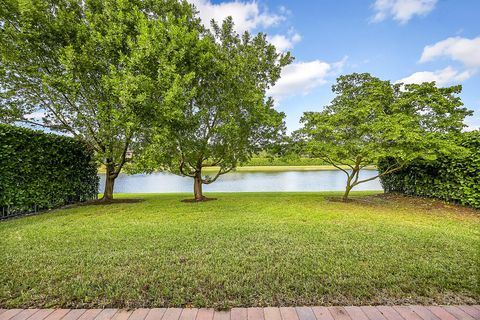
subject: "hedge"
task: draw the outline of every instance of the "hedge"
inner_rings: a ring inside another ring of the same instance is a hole
[[[99,180],[97,176],[97,169],[93,159],[93,154],[84,143],[74,138],[8,125],[0,124],[0,219],[17,215],[29,213],[93,199],[97,197]]]
[[[417,161],[408,165],[398,172],[384,176],[380,179],[385,192],[393,192],[411,195],[436,198],[476,208],[480,208],[480,131],[464,132],[460,138],[459,144],[470,150],[468,155],[443,157],[433,161]],[[378,167],[380,171],[386,168],[392,159],[385,159],[379,163]]]

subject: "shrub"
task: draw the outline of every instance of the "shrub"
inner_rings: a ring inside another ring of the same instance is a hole
[[[82,141],[69,137],[51,134],[24,128],[0,124],[0,218],[52,208],[96,198],[98,193],[98,184],[97,169],[93,159],[93,154]]]
[[[480,208],[480,131],[464,132],[460,139],[459,144],[468,149],[469,153],[466,155],[446,157],[441,157],[434,161],[419,161],[411,163],[399,171],[385,176],[381,178],[381,182],[386,192],[396,192],[410,195],[431,197],[458,203],[476,208]],[[385,159],[380,162],[378,167],[380,171],[385,169],[393,159]]]

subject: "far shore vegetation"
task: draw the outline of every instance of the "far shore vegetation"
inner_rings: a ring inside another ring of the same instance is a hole
[[[234,172],[272,172],[295,171],[318,171],[339,170],[338,167],[328,164],[321,159],[315,158],[292,158],[286,157],[282,158],[262,157],[254,157],[243,165],[235,168]],[[201,169],[206,173],[218,172],[219,167],[215,166],[205,166]],[[376,165],[369,165],[362,169],[367,170],[376,170]],[[106,171],[104,166],[100,166],[97,173],[104,174]],[[346,165],[340,165],[341,168],[347,170],[350,168]],[[156,171],[161,173],[161,170]],[[127,169],[126,173],[128,173]]]

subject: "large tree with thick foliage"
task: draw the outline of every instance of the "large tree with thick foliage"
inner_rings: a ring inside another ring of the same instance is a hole
[[[264,34],[259,34],[253,37],[246,31],[241,37],[234,31],[232,19],[228,18],[220,26],[212,22],[212,30],[206,30],[197,45],[191,48],[192,53],[189,65],[194,71],[187,86],[183,86],[183,108],[175,119],[170,119],[168,127],[164,126],[165,121],[159,121],[162,125],[158,127],[143,153],[143,158],[140,162],[140,170],[149,171],[160,169],[176,174],[193,178],[194,182],[194,196],[196,201],[205,200],[201,185],[213,183],[220,176],[234,169],[237,165],[246,161],[256,152],[275,139],[284,131],[284,114],[276,111],[273,107],[273,100],[266,96],[266,92],[280,76],[281,68],[291,62],[290,54],[279,54],[273,45],[268,43]],[[204,175],[202,169],[207,166],[213,166],[218,169],[212,176]],[[187,71],[177,70],[182,74]]]
[[[303,127],[295,133],[297,138],[305,145],[305,149],[310,155],[321,158],[345,173],[347,178],[344,200],[348,199],[349,192],[357,185],[396,171],[413,159],[435,159],[438,155],[463,151],[449,138],[461,132],[464,125],[463,119],[472,112],[464,108],[461,99],[457,96],[461,91],[461,86],[438,88],[435,83],[411,84],[395,84],[381,80],[366,73],[362,74],[354,74],[339,76],[332,89],[336,96],[322,112],[306,112],[301,120]],[[374,176],[364,179],[359,178],[360,170],[368,165],[377,164],[379,160],[386,157],[395,159],[390,166]]]
[[[139,0],[5,0],[0,9],[0,117],[3,122],[23,122],[42,126],[78,137],[87,142],[96,152],[96,157],[106,168],[105,200],[111,200],[113,196],[114,181],[122,169],[136,142],[140,141],[148,120],[154,115],[174,116],[174,97],[184,80],[176,71],[176,64],[181,62],[191,43],[198,37],[199,23],[188,3],[174,0],[143,1]],[[35,118],[32,114],[42,114]]]

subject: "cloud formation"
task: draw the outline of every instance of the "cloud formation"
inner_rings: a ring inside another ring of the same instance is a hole
[[[246,31],[252,32],[256,29],[262,28],[264,29],[275,26],[286,20],[289,13],[288,9],[282,6],[279,9],[279,14],[271,13],[265,8],[261,9],[256,1],[252,0],[241,1],[237,0],[218,3],[214,3],[210,0],[187,0],[196,7],[203,24],[209,28],[212,19],[219,23],[231,15],[235,25],[235,29],[238,33],[242,33]],[[301,40],[300,34],[292,29],[290,29],[287,34],[279,34],[268,37],[269,42],[275,45],[278,51],[284,52],[292,49],[294,45]]]
[[[292,49],[295,44],[301,41],[302,38],[301,35],[293,30],[290,30],[288,34],[289,35],[283,35],[279,34],[272,36],[267,36],[267,40],[276,47],[277,51],[281,52],[285,52]]]
[[[434,71],[426,71],[416,72],[409,76],[401,79],[396,82],[409,84],[413,83],[420,84],[424,82],[430,82],[435,81],[438,86],[442,86],[461,82],[471,77],[472,74],[467,70],[462,72],[456,70],[450,66],[443,69]]]
[[[418,83],[435,81],[440,86],[460,83],[468,79],[477,74],[480,69],[480,37],[472,39],[457,37],[451,37],[431,45],[425,46],[419,62],[424,63],[434,61],[441,58],[446,58],[450,60],[459,62],[463,64],[464,70],[460,71],[450,66],[440,70],[416,72],[411,75],[400,80],[397,82],[412,83]]]
[[[331,70],[331,64],[317,60],[307,62],[301,62],[293,63],[287,66],[282,70],[281,77],[277,82],[274,87],[269,90],[268,94],[278,99],[279,98],[291,95],[304,94],[308,93],[313,88],[326,83],[326,78]]]
[[[437,0],[376,0],[373,5],[373,9],[375,10],[375,14],[372,19],[373,22],[380,22],[390,17],[402,24],[404,24],[410,20],[414,16],[423,16],[427,14],[432,11],[435,7]]]
[[[213,3],[209,0],[189,0],[189,2],[193,4],[199,12],[199,16],[205,26],[210,27],[210,22],[213,18],[216,22],[220,23],[229,16],[231,16],[235,24],[235,28],[237,32],[242,33],[245,31],[251,31],[257,28],[267,28],[278,24],[286,19],[284,15],[269,13],[267,9],[261,10],[258,4],[256,1],[240,1],[236,0],[231,2]]]
[[[328,82],[328,78],[337,74],[341,71],[348,58],[345,56],[342,60],[332,63],[328,63],[317,59],[309,62],[299,62],[293,63],[287,66],[282,70],[281,77],[274,86],[266,93],[269,95],[274,97],[277,101],[284,97],[298,95],[303,95],[308,94],[311,90]]]
[[[480,37],[472,39],[457,37],[451,37],[446,39],[425,47],[419,62],[428,62],[440,58],[445,57],[455,61],[458,61],[464,64],[468,68],[480,68]]]

